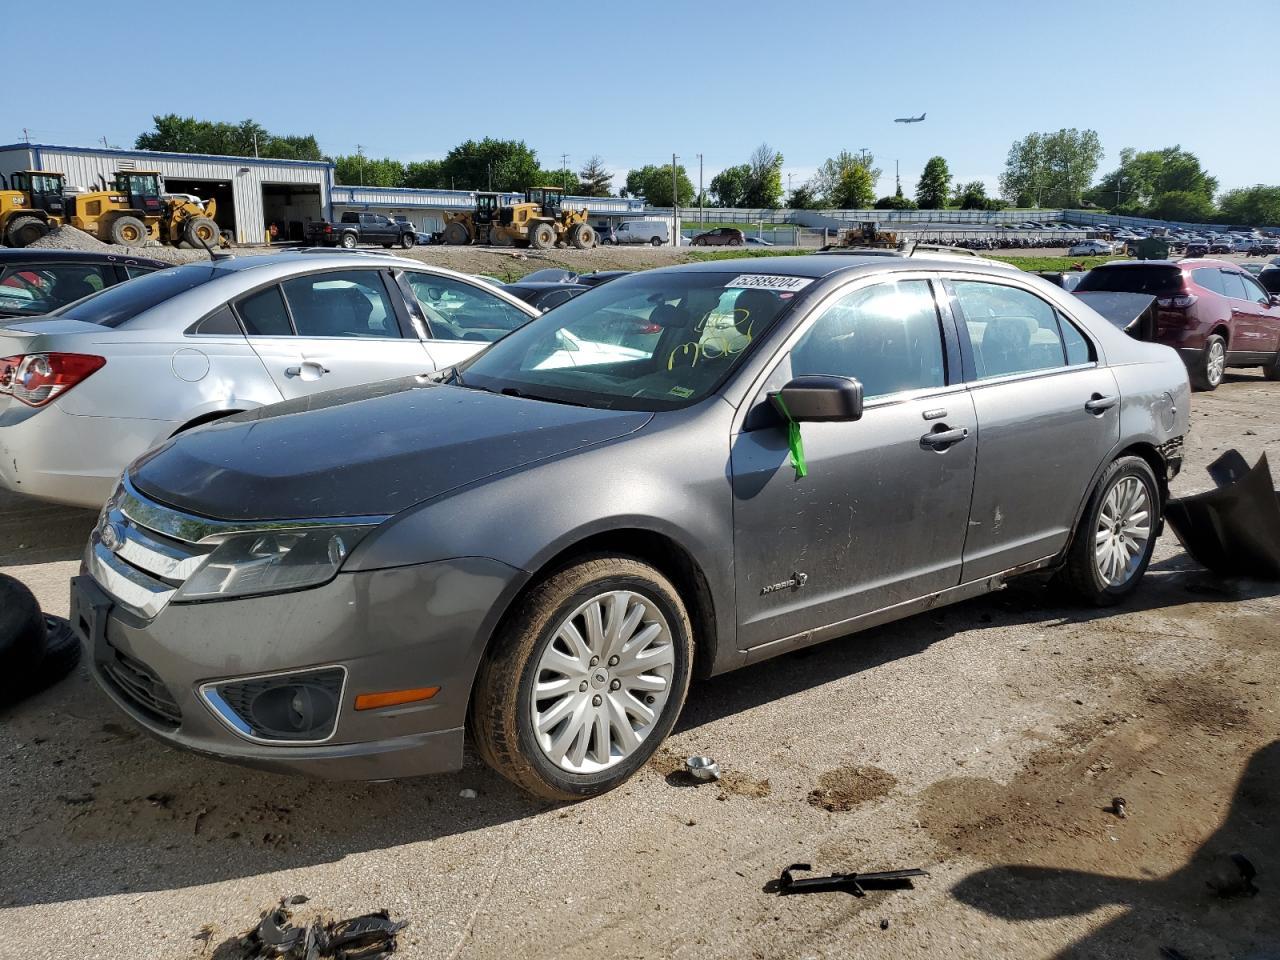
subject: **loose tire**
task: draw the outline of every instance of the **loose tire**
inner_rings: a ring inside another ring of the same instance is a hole
[[[340,240],[340,246],[345,249],[354,249],[357,245],[358,240],[356,235],[353,233],[344,233]]]
[[[541,222],[534,225],[529,232],[529,245],[536,249],[550,249],[556,244],[557,238],[555,228],[549,223]]]
[[[1220,335],[1214,334],[1209,337],[1201,354],[1190,371],[1190,379],[1196,390],[1211,391],[1217,388],[1225,377],[1226,359],[1226,341]]]
[[[49,228],[45,222],[34,216],[19,216],[12,219],[7,228],[5,238],[10,247],[24,247],[40,239],[48,234]]]
[[[569,236],[570,243],[577,249],[587,249],[593,246],[595,241],[595,232],[588,223],[578,223],[573,226],[570,231]]]
[[[39,606],[32,592],[17,579],[0,574],[0,706],[17,701],[36,685],[36,676],[44,657],[46,625]]]
[[[1082,516],[1060,576],[1065,585],[1088,604],[1102,606],[1118,603],[1135,590],[1151,560],[1161,508],[1159,488],[1150,466],[1141,457],[1127,456],[1116,460],[1105,470]]]
[[[480,667],[471,701],[470,728],[481,757],[500,774],[531,794],[550,800],[571,801],[598,795],[621,785],[649,759],[674,725],[687,692],[692,666],[692,629],[684,606],[672,583],[647,564],[621,555],[587,558],[548,577],[519,601]]]
[[[145,242],[149,235],[146,227],[142,220],[132,216],[121,216],[111,222],[108,229],[109,242],[120,245],[129,246],[138,246]]]
[[[471,236],[465,225],[457,221],[453,221],[448,224],[444,232],[445,243],[448,245],[466,245],[471,243]]]
[[[652,237],[650,242],[652,246],[657,247],[663,244],[662,238],[656,236]]]
[[[416,243],[416,236],[412,233],[406,232],[400,236],[400,245],[402,249],[410,249],[414,247]]]
[[[187,223],[184,230],[185,239],[195,248],[201,249],[218,246],[220,235],[219,229],[215,221],[206,217],[196,217]]]

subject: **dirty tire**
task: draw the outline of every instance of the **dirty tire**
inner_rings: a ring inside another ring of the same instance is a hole
[[[21,216],[15,218],[10,222],[6,231],[5,239],[10,247],[24,247],[40,239],[48,234],[49,230],[48,225],[38,217],[32,216]]]
[[[358,239],[354,233],[344,233],[340,240],[340,246],[345,249],[354,249],[357,245]]]
[[[220,234],[219,227],[212,219],[205,217],[192,218],[185,226],[184,231],[185,239],[197,249],[204,249],[206,245],[210,247],[216,247],[219,242]]]
[[[410,249],[416,245],[416,235],[412,233],[406,232],[400,236],[400,245],[402,249]]]
[[[1120,602],[1135,590],[1142,579],[1152,556],[1156,540],[1156,531],[1163,507],[1156,478],[1149,464],[1139,456],[1123,456],[1111,463],[1103,473],[1080,520],[1067,555],[1066,563],[1057,576],[1061,584],[1086,603],[1096,606],[1107,606]],[[1148,518],[1149,534],[1139,563],[1127,581],[1120,585],[1110,585],[1103,580],[1097,568],[1095,538],[1106,497],[1119,482],[1132,476],[1144,484],[1152,509]]]
[[[140,246],[148,239],[149,235],[145,224],[138,218],[130,216],[121,216],[112,221],[108,229],[110,243],[126,246]]]
[[[16,701],[33,691],[45,650],[45,621],[35,597],[28,588],[15,578],[0,574],[0,707]]]
[[[663,240],[659,237],[656,236],[652,238],[650,242],[652,246],[657,247],[663,245]]]
[[[1262,368],[1266,379],[1272,381],[1276,381],[1280,380],[1280,354],[1275,357],[1270,364],[1266,365]]]
[[[734,247],[739,247],[743,245],[743,240],[736,238],[730,240],[728,245]]]
[[[529,232],[529,240],[530,246],[536,249],[549,249],[555,246],[557,240],[555,228],[550,223],[536,223]]]
[[[595,232],[588,223],[580,223],[574,225],[571,229],[569,235],[570,244],[578,249],[587,249],[593,246],[595,242]]]
[[[471,243],[471,237],[469,232],[465,226],[459,222],[455,221],[448,224],[444,232],[444,237],[446,245],[465,245]]]
[[[622,784],[646,763],[672,729],[687,694],[693,659],[692,629],[685,607],[673,585],[651,566],[630,557],[604,555],[586,558],[547,577],[517,602],[481,664],[473,690],[469,726],[477,749],[486,763],[511,782],[537,797],[555,801],[575,801],[602,794]],[[669,697],[649,732],[630,756],[599,772],[578,774],[563,770],[546,757],[536,742],[530,712],[539,661],[564,619],[581,604],[609,590],[628,590],[641,595],[661,612],[670,629],[674,660]]]
[[[33,685],[27,692],[31,694],[46,689],[64,678],[79,662],[81,655],[81,647],[79,641],[70,624],[66,619],[46,614],[43,618],[46,626],[46,635],[43,659],[35,672]]]
[[[1189,371],[1191,384],[1197,391],[1212,391],[1218,387],[1225,376],[1225,362],[1226,342],[1220,335],[1214,334],[1207,338],[1205,347]],[[1221,353],[1222,366],[1215,362],[1215,350]]]

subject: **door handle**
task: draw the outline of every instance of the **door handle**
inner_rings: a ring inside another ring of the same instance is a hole
[[[297,377],[306,380],[315,380],[331,371],[316,361],[303,361],[300,365],[287,367],[284,374],[288,377]]]
[[[1100,414],[1118,404],[1120,399],[1118,396],[1105,396],[1095,393],[1084,405],[1086,411],[1092,414]]]
[[[934,430],[922,436],[920,440],[922,447],[942,451],[957,443],[961,442],[967,438],[969,434],[968,428],[948,428],[943,424],[939,424]]]

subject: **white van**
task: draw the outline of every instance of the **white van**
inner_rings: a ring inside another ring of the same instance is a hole
[[[625,221],[620,224],[615,231],[616,243],[620,244],[633,243],[648,243],[654,246],[666,245],[670,243],[670,225],[664,220],[641,220]]]

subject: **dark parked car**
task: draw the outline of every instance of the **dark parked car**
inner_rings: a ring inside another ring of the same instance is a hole
[[[116,254],[26,247],[0,249],[0,317],[29,317],[43,315],[105,288],[132,278],[172,266],[164,262],[146,258]]]
[[[1266,291],[1274,296],[1280,296],[1280,268],[1274,267],[1268,267],[1257,274],[1257,279]]]
[[[537,309],[544,312],[562,304],[591,288],[587,285],[579,283],[550,281],[521,281],[504,285],[505,290]]]
[[[418,231],[408,222],[394,220],[383,215],[359,212],[344,212],[339,222],[312,221],[306,224],[305,241],[316,245],[351,249],[361,244],[381,245],[386,248],[397,246],[410,249],[417,243]]]
[[[1189,241],[1185,247],[1185,255],[1189,258],[1200,258],[1208,256],[1210,252],[1210,244],[1205,241]]]
[[[70,619],[86,643],[92,675],[122,710],[164,742],[250,765],[340,778],[377,779],[460,769],[467,730],[484,760],[521,787],[546,799],[582,799],[616,787],[646,764],[675,724],[693,676],[713,675],[1002,587],[1011,576],[1052,571],[1089,604],[1117,603],[1137,587],[1150,559],[1190,411],[1186,369],[1169,349],[1129,338],[1064,291],[1019,271],[952,259],[811,256],[700,263],[638,273],[591,289],[446,371],[318,394],[261,408],[176,437],[132,463],[90,537],[83,575],[73,579]]]
[[[1268,379],[1280,379],[1280,301],[1237,265],[1224,261],[1201,259],[1186,259],[1178,261],[1130,261],[1109,263],[1091,270],[1078,285],[1075,292],[1103,291],[1151,294],[1157,298],[1156,341],[1177,348],[1187,365],[1196,389],[1213,390],[1221,383],[1227,367],[1262,367]]]
[[[692,245],[699,246],[721,245],[734,246],[743,246],[745,242],[745,235],[741,229],[729,227],[721,227],[697,234],[692,239]]]

